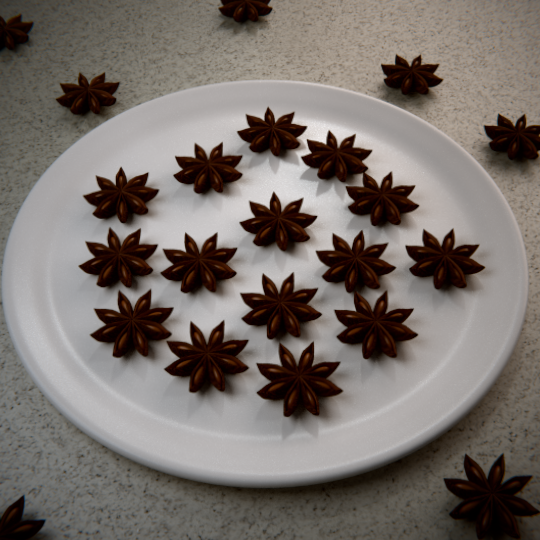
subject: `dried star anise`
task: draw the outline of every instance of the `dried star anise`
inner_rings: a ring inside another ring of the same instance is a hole
[[[224,16],[231,17],[237,22],[244,22],[248,19],[254,22],[258,21],[259,16],[263,16],[267,15],[272,11],[272,7],[268,6],[270,0],[221,0],[223,5],[219,9]]]
[[[114,342],[113,357],[121,357],[134,348],[143,356],[148,356],[148,340],[160,340],[168,338],[171,334],[162,324],[171,314],[174,308],[156,308],[150,309],[151,301],[151,290],[138,299],[134,310],[128,299],[119,291],[118,296],[118,304],[120,312],[107,309],[95,309],[97,316],[106,325],[90,335],[99,342],[109,343]]]
[[[348,174],[356,174],[365,172],[368,168],[363,162],[373,151],[357,147],[353,147],[356,135],[345,138],[338,147],[337,141],[334,135],[329,131],[327,137],[327,144],[311,140],[307,140],[308,146],[312,153],[302,157],[303,161],[309,166],[314,168],[318,168],[318,177],[322,179],[328,179],[335,175],[341,182],[345,182]]]
[[[27,34],[32,28],[33,22],[22,22],[22,17],[20,14],[7,20],[7,22],[0,16],[0,51],[5,47],[11,50],[14,50],[16,44],[26,43],[29,38]]]
[[[248,294],[244,293],[241,295],[244,301],[253,310],[242,318],[247,324],[256,326],[267,325],[267,339],[274,339],[281,331],[285,331],[295,337],[299,337],[301,333],[300,328],[300,322],[306,322],[314,320],[320,317],[321,313],[308,305],[318,289],[304,289],[294,292],[294,272],[283,282],[279,292],[273,281],[263,274],[262,279],[264,294]]]
[[[325,362],[313,365],[314,357],[314,342],[303,351],[298,366],[290,351],[280,344],[279,351],[281,366],[274,364],[257,364],[261,374],[272,382],[257,392],[263,399],[276,400],[284,399],[284,416],[289,418],[299,406],[304,406],[312,415],[319,415],[319,397],[326,397],[335,396],[343,391],[327,378],[338,368],[339,362]]]
[[[116,98],[112,96],[116,91],[120,83],[105,83],[105,75],[104,73],[92,79],[89,84],[85,76],[79,73],[78,84],[67,84],[59,83],[65,94],[56,100],[63,106],[69,108],[73,114],[85,114],[89,110],[98,115],[101,106],[111,106],[116,102]]]
[[[447,489],[455,495],[465,500],[456,507],[449,515],[455,519],[469,519],[476,520],[476,531],[478,539],[483,539],[490,531],[497,532],[501,531],[513,538],[520,538],[520,533],[517,521],[514,516],[529,516],[538,515],[540,511],[524,500],[515,496],[530,480],[533,476],[514,476],[502,484],[505,472],[504,453],[493,464],[487,478],[481,467],[466,454],[464,462],[465,470],[468,480],[454,479],[444,479]]]
[[[215,292],[217,287],[217,280],[231,279],[237,273],[226,263],[236,254],[237,248],[217,248],[217,233],[204,242],[201,252],[194,240],[186,232],[185,237],[185,252],[180,250],[164,250],[166,257],[174,264],[161,273],[168,279],[175,281],[182,281],[181,292],[188,293],[203,285],[211,292]]]
[[[26,540],[34,537],[40,531],[46,520],[22,520],[24,509],[25,498],[23,496],[5,510],[0,520],[0,540]]]
[[[424,230],[423,235],[424,246],[406,246],[407,252],[417,263],[410,268],[410,272],[417,277],[423,277],[434,276],[434,287],[439,290],[446,282],[462,289],[467,286],[466,275],[479,272],[486,268],[470,258],[480,245],[461,245],[454,249],[455,239],[453,228],[444,238],[442,247],[434,236]]]
[[[118,218],[122,223],[126,223],[129,213],[135,213],[139,215],[143,215],[147,213],[148,209],[145,204],[156,196],[159,190],[146,187],[146,183],[148,178],[148,173],[132,178],[128,183],[125,173],[121,167],[116,176],[116,184],[107,179],[96,176],[97,182],[101,190],[84,196],[89,203],[97,207],[93,214],[96,218],[105,219],[111,217],[116,214]]]
[[[264,120],[250,115],[246,115],[247,121],[250,127],[237,132],[243,140],[250,143],[250,149],[254,152],[262,152],[270,148],[273,155],[278,156],[283,148],[288,149],[294,149],[298,147],[300,143],[297,139],[307,128],[306,126],[297,125],[292,123],[295,112],[280,117],[276,123],[274,115],[270,108],[267,108]]]
[[[204,150],[195,143],[195,158],[189,157],[176,157],[178,164],[183,170],[174,175],[179,182],[185,184],[194,184],[194,191],[200,194],[205,193],[211,188],[220,193],[223,192],[224,184],[236,181],[243,175],[235,169],[243,156],[223,156],[223,144],[221,143],[212,150],[209,158]]]
[[[157,245],[140,244],[141,229],[127,236],[122,244],[114,231],[109,228],[108,241],[109,247],[102,244],[90,242],[86,243],[89,251],[96,257],[79,266],[83,271],[90,274],[99,276],[97,285],[103,287],[109,286],[120,280],[124,286],[131,287],[133,276],[146,276],[154,270],[144,261],[155,252]]]
[[[534,159],[538,158],[538,150],[540,150],[540,125],[527,126],[526,116],[524,115],[519,118],[515,125],[507,118],[499,114],[498,119],[498,126],[484,126],[486,134],[492,139],[490,146],[492,150],[500,152],[507,152],[509,159],[514,159],[522,157],[529,159]]]
[[[354,301],[356,311],[339,310],[335,311],[338,320],[347,327],[338,337],[341,342],[349,344],[355,344],[362,343],[362,356],[368,360],[377,348],[386,355],[393,358],[397,356],[396,342],[414,339],[418,335],[402,323],[409,317],[414,309],[397,309],[386,313],[388,304],[387,291],[376,301],[374,311],[365,299],[355,292]]]
[[[347,191],[350,197],[355,201],[348,207],[353,214],[360,215],[371,214],[371,223],[375,226],[383,224],[387,221],[395,225],[401,224],[401,214],[413,211],[419,206],[408,198],[415,186],[402,186],[392,187],[393,180],[392,173],[389,173],[383,180],[380,187],[372,177],[364,173],[363,176],[363,183],[364,187],[356,187],[348,186]]]
[[[315,216],[299,212],[303,202],[303,198],[288,204],[282,212],[280,199],[273,193],[271,199],[269,208],[257,203],[250,202],[250,206],[255,217],[244,221],[240,223],[245,230],[255,235],[254,244],[258,246],[266,246],[276,242],[278,246],[282,251],[286,251],[289,241],[296,242],[305,242],[311,237],[306,233],[305,228],[312,224],[318,218]]]
[[[365,285],[370,288],[375,289],[380,287],[378,276],[386,275],[396,268],[380,258],[388,244],[377,244],[364,249],[365,245],[363,230],[354,239],[352,250],[346,241],[333,233],[333,243],[336,251],[316,251],[321,262],[330,267],[322,277],[329,282],[337,283],[344,281],[347,292],[353,292],[356,286],[361,286]]]
[[[199,328],[192,321],[190,331],[192,344],[184,342],[168,342],[170,350],[180,358],[164,369],[173,376],[190,376],[189,392],[198,392],[207,381],[220,391],[225,391],[225,374],[236,374],[246,371],[249,367],[235,357],[246,347],[248,340],[232,340],[224,342],[224,322],[220,323],[212,332],[207,343]]]
[[[421,94],[427,94],[429,91],[429,87],[435,87],[444,80],[433,74],[438,69],[438,64],[422,64],[421,55],[417,57],[413,60],[412,65],[409,65],[408,61],[396,54],[395,65],[382,65],[383,72],[387,76],[384,81],[386,85],[392,88],[401,88],[402,93],[406,95],[413,92],[417,92]]]

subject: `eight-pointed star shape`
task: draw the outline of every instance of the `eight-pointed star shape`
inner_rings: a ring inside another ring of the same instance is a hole
[[[511,160],[522,157],[529,159],[534,159],[538,158],[538,150],[540,150],[540,125],[534,125],[527,127],[526,115],[521,116],[518,120],[515,125],[507,118],[499,114],[498,117],[497,126],[484,126],[486,134],[492,139],[490,146],[492,150],[500,152],[507,152],[508,156]]]
[[[408,61],[396,54],[395,65],[382,65],[383,72],[387,76],[384,81],[386,85],[392,88],[401,88],[402,93],[406,95],[413,92],[417,92],[421,94],[427,94],[429,91],[429,87],[435,87],[444,80],[433,74],[438,69],[438,64],[422,64],[421,54],[413,60],[412,65],[409,65]]]
[[[258,21],[258,17],[267,15],[272,11],[272,7],[267,6],[271,0],[221,0],[223,5],[219,9],[224,16],[231,17],[237,22],[244,22],[248,19],[254,22]]]
[[[22,520],[25,500],[23,496],[7,508],[0,519],[0,540],[27,540],[34,537],[40,531],[46,520]]]
[[[70,108],[71,112],[77,115],[84,114],[90,110],[95,114],[99,114],[101,106],[111,106],[116,102],[116,98],[112,96],[118,88],[119,83],[106,83],[104,73],[92,79],[89,84],[85,76],[79,73],[78,84],[60,84],[60,85],[65,94],[56,99],[58,103],[65,107]]]
[[[13,51],[16,45],[17,44],[26,43],[29,38],[27,34],[32,28],[33,22],[22,22],[22,17],[20,14],[7,20],[7,22],[0,16],[0,51],[5,47]]]

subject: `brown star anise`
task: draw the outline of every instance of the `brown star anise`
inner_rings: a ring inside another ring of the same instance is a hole
[[[290,351],[280,343],[279,354],[282,367],[275,364],[257,364],[261,374],[272,382],[257,392],[263,399],[276,400],[284,399],[284,416],[289,418],[299,406],[304,406],[312,415],[319,415],[319,397],[326,397],[335,396],[343,391],[327,378],[338,368],[339,362],[325,362],[313,365],[314,357],[314,342],[303,351],[298,366]]]
[[[499,114],[498,119],[498,126],[484,126],[486,134],[492,139],[490,146],[492,150],[500,152],[507,152],[509,158],[513,160],[521,157],[529,159],[534,159],[538,158],[538,150],[540,150],[540,125],[527,126],[526,116],[524,115],[519,118],[515,126],[509,119]]]
[[[217,248],[217,233],[205,241],[200,252],[195,241],[186,232],[185,237],[185,245],[186,251],[176,250],[164,250],[166,257],[174,264],[161,273],[168,279],[175,281],[182,281],[181,291],[187,293],[199,288],[202,283],[210,292],[215,292],[217,287],[217,280],[231,279],[237,273],[226,263],[236,254],[237,248]]]
[[[461,245],[454,249],[455,239],[453,228],[444,238],[442,247],[434,236],[424,230],[423,235],[424,246],[406,246],[407,252],[417,263],[410,268],[410,272],[417,277],[423,277],[434,276],[434,287],[439,290],[446,282],[462,289],[467,286],[466,275],[477,273],[486,268],[470,258],[480,245]]]
[[[250,127],[237,132],[243,140],[251,143],[250,148],[253,152],[262,152],[270,148],[273,155],[278,156],[283,148],[288,149],[294,149],[298,147],[300,143],[297,139],[307,128],[306,126],[297,125],[292,123],[295,112],[280,117],[276,123],[274,115],[270,108],[267,108],[264,120],[250,115],[246,115],[247,121]]]
[[[415,186],[402,186],[392,187],[393,180],[392,173],[389,173],[383,180],[380,187],[372,177],[364,173],[363,176],[363,183],[364,187],[347,187],[348,194],[355,201],[348,207],[353,214],[360,215],[364,215],[371,214],[371,223],[375,226],[383,224],[387,221],[394,225],[399,225],[401,222],[401,214],[413,211],[419,206],[408,198]]]
[[[144,261],[155,252],[157,245],[140,244],[141,229],[127,236],[122,244],[114,231],[109,228],[108,241],[109,247],[102,244],[90,242],[86,243],[89,251],[96,257],[79,266],[83,271],[90,274],[99,276],[97,285],[103,287],[109,286],[120,280],[124,286],[131,287],[133,275],[138,276],[146,276],[154,270]]]
[[[353,135],[343,140],[338,148],[337,140],[330,130],[327,136],[327,144],[311,140],[307,140],[309,148],[312,153],[302,157],[303,161],[309,166],[314,168],[318,168],[318,177],[322,179],[329,179],[335,175],[341,182],[345,182],[348,174],[354,174],[363,173],[368,168],[363,162],[373,151],[357,147],[353,147],[356,135]]]
[[[22,22],[22,17],[20,14],[7,20],[7,22],[0,16],[0,51],[5,47],[11,50],[14,50],[16,44],[26,43],[29,38],[27,34],[32,28],[33,22]]]
[[[363,357],[369,359],[378,347],[386,355],[393,358],[397,356],[396,342],[414,339],[418,335],[402,323],[409,317],[414,309],[397,309],[386,313],[388,304],[387,291],[376,301],[374,311],[365,299],[355,292],[354,301],[356,311],[339,310],[335,311],[338,320],[347,327],[338,337],[341,342],[349,344],[363,343],[362,349]]]
[[[224,342],[224,322],[220,323],[212,332],[207,343],[203,334],[197,326],[192,322],[190,328],[192,344],[184,342],[168,342],[170,350],[180,358],[164,369],[171,375],[184,377],[190,376],[189,392],[198,392],[207,381],[220,391],[225,391],[225,374],[235,374],[245,372],[249,367],[235,357],[246,347],[248,340],[233,340]]]
[[[147,214],[148,210],[145,203],[153,199],[157,194],[159,190],[146,187],[146,183],[148,178],[148,173],[132,178],[128,183],[125,173],[121,167],[116,176],[116,184],[107,179],[96,176],[97,182],[101,190],[84,196],[89,203],[97,207],[93,214],[96,218],[104,219],[108,218],[116,214],[118,218],[122,223],[126,223],[129,214],[134,213],[141,215]]]
[[[413,60],[412,65],[409,65],[408,61],[396,54],[395,65],[382,65],[383,72],[387,76],[384,81],[386,85],[392,88],[401,88],[402,93],[406,95],[413,92],[417,92],[421,94],[427,94],[429,91],[429,87],[435,87],[444,80],[433,74],[438,69],[438,64],[422,64],[421,54]]]
[[[533,476],[514,476],[502,484],[505,472],[504,453],[493,464],[487,478],[481,467],[466,454],[464,462],[465,470],[468,480],[454,479],[444,479],[447,489],[455,495],[465,500],[456,507],[449,515],[455,519],[471,519],[476,520],[476,531],[478,539],[483,539],[491,529],[494,532],[504,532],[512,538],[520,538],[520,533],[517,521],[514,516],[529,516],[538,515],[540,511],[524,500],[515,496],[530,480]]]
[[[46,520],[22,520],[24,509],[25,498],[23,496],[5,510],[0,520],[0,540],[26,540],[34,537],[40,531]]]
[[[59,83],[65,94],[56,100],[63,106],[69,108],[73,114],[85,114],[89,110],[98,115],[101,106],[111,106],[116,102],[116,98],[112,96],[118,88],[119,83],[105,83],[105,75],[104,73],[92,79],[89,84],[85,76],[79,73],[78,84],[65,84]]]
[[[209,158],[204,150],[195,143],[195,158],[189,157],[176,157],[178,164],[183,170],[174,175],[179,182],[185,184],[194,184],[194,191],[200,194],[205,193],[211,188],[220,193],[223,192],[224,184],[236,181],[243,175],[235,169],[243,156],[223,156],[223,144],[221,143],[212,150]]]
[[[95,309],[97,316],[106,325],[90,335],[99,342],[109,343],[114,342],[113,357],[121,357],[134,348],[143,356],[148,356],[148,340],[162,340],[168,338],[171,334],[162,324],[170,315],[174,308],[156,308],[150,309],[151,301],[151,290],[138,299],[134,310],[128,299],[119,291],[118,296],[118,304],[120,312],[107,309]]]
[[[271,199],[269,208],[257,203],[250,202],[251,209],[255,217],[244,221],[240,223],[245,230],[255,235],[254,244],[258,246],[266,246],[276,242],[278,246],[282,251],[286,251],[289,241],[296,242],[305,242],[311,237],[306,233],[305,228],[312,224],[318,218],[315,216],[299,212],[303,202],[303,198],[288,204],[282,212],[281,203],[279,199],[274,192]]]
[[[354,239],[352,250],[346,241],[333,233],[333,243],[336,251],[316,251],[321,262],[330,267],[322,277],[329,282],[337,283],[344,281],[347,292],[353,292],[356,286],[361,286],[365,285],[370,288],[375,289],[380,287],[378,276],[385,275],[393,271],[396,268],[380,258],[388,244],[377,244],[364,249],[365,245],[363,230]]]
[[[267,325],[267,339],[274,339],[281,331],[285,331],[295,337],[299,337],[301,333],[300,328],[300,322],[306,322],[314,320],[320,317],[321,313],[308,305],[318,289],[304,289],[294,292],[294,272],[283,283],[279,292],[273,281],[263,274],[262,279],[264,294],[242,294],[243,301],[253,310],[242,318],[247,324],[256,326]]]
[[[221,0],[223,6],[219,8],[221,12],[224,16],[231,17],[237,22],[244,22],[248,19],[254,22],[258,21],[259,16],[263,16],[267,15],[272,11],[272,7],[267,6],[271,0]]]

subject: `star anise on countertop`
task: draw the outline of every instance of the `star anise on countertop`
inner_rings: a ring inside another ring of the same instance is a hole
[[[146,276],[154,270],[145,262],[155,251],[158,245],[140,244],[141,229],[127,236],[122,244],[114,231],[109,228],[108,240],[108,247],[100,243],[86,242],[89,251],[96,257],[79,266],[83,271],[90,274],[99,276],[97,285],[101,287],[107,287],[120,280],[124,286],[131,287],[133,276]]]
[[[445,236],[442,247],[434,236],[424,230],[423,235],[424,246],[406,246],[407,252],[417,263],[410,268],[410,272],[417,277],[423,277],[434,276],[434,287],[439,290],[445,283],[461,288],[467,287],[466,275],[478,273],[486,268],[470,258],[480,245],[461,245],[454,249],[455,237],[453,229]]]
[[[522,490],[533,476],[514,476],[502,484],[505,472],[504,453],[493,464],[487,478],[482,468],[467,455],[465,455],[464,466],[468,480],[454,479],[444,479],[447,489],[455,495],[465,500],[456,507],[449,515],[455,519],[469,519],[476,520],[476,531],[478,539],[483,539],[490,531],[499,533],[502,531],[512,538],[520,538],[520,533],[517,521],[514,516],[529,516],[538,515],[540,511],[524,500],[514,495]]]
[[[311,343],[302,353],[299,363],[297,364],[294,357],[287,348],[280,344],[279,351],[281,366],[274,364],[257,364],[261,374],[271,381],[257,393],[264,399],[275,400],[284,400],[284,416],[289,418],[299,406],[304,406],[312,415],[319,415],[319,398],[335,396],[343,391],[327,378],[339,367],[339,362],[324,362],[314,365],[314,343]]]
[[[183,170],[174,175],[179,182],[185,184],[194,184],[194,191],[200,194],[205,193],[211,188],[220,193],[223,192],[224,184],[233,182],[239,179],[243,174],[235,169],[243,156],[223,156],[223,144],[221,143],[213,149],[209,158],[204,150],[199,145],[195,144],[195,158],[189,157],[176,157],[178,164]]]
[[[374,179],[365,173],[363,175],[363,187],[347,186],[348,195],[355,201],[348,207],[353,214],[360,215],[371,214],[371,223],[375,226],[383,224],[387,221],[394,225],[399,225],[401,222],[401,214],[413,211],[419,206],[408,198],[415,186],[400,186],[392,187],[393,179],[391,171],[383,180],[380,187]]]
[[[217,248],[217,233],[205,241],[200,252],[194,240],[186,232],[185,237],[185,245],[186,251],[176,250],[164,250],[166,257],[174,264],[161,273],[168,279],[175,281],[182,281],[181,292],[188,293],[198,288],[202,285],[211,292],[215,292],[217,287],[217,280],[231,279],[237,273],[226,263],[233,257],[238,248]]]
[[[14,50],[16,44],[26,43],[29,38],[27,34],[29,33],[33,26],[33,22],[22,22],[22,17],[20,14],[7,20],[7,22],[0,16],[0,51],[5,47],[11,50]]]
[[[272,7],[267,6],[271,0],[221,0],[223,6],[219,8],[222,14],[227,17],[232,17],[237,22],[244,22],[248,19],[254,22],[258,21],[258,17],[267,15],[272,11]]]
[[[380,258],[388,244],[378,244],[365,248],[365,242],[362,230],[354,239],[352,250],[346,241],[333,233],[333,243],[336,251],[316,251],[317,255],[324,264],[330,267],[322,277],[327,281],[335,283],[345,281],[346,292],[353,292],[356,286],[361,286],[365,285],[370,288],[375,289],[380,287],[378,276],[386,275],[396,268]]]
[[[368,302],[359,294],[355,292],[354,301],[356,311],[339,310],[335,311],[338,320],[348,328],[337,336],[342,343],[355,344],[362,343],[363,358],[369,359],[377,348],[386,355],[393,358],[397,356],[396,342],[414,339],[418,335],[402,323],[409,317],[414,309],[396,309],[387,313],[388,302],[387,291],[376,302],[373,311]]]
[[[107,309],[95,309],[97,316],[106,325],[90,335],[99,342],[109,343],[114,342],[113,357],[120,357],[126,354],[134,348],[143,356],[147,356],[149,351],[148,340],[162,340],[168,338],[171,334],[162,324],[171,314],[174,308],[156,308],[150,309],[151,303],[151,290],[138,299],[134,309],[130,301],[119,291],[118,296],[118,304],[120,312]]]
[[[250,127],[237,132],[243,140],[250,143],[250,149],[254,152],[262,152],[270,148],[273,155],[278,156],[282,149],[294,149],[298,147],[300,143],[297,139],[308,127],[291,123],[295,113],[290,113],[280,117],[276,123],[274,115],[270,108],[267,108],[264,120],[250,115],[246,115],[247,121]]]
[[[278,246],[282,251],[286,250],[289,242],[305,242],[311,237],[306,233],[305,228],[312,224],[318,217],[299,212],[303,203],[303,199],[291,202],[282,211],[281,202],[274,192],[271,199],[269,208],[257,203],[250,202],[250,206],[255,217],[244,221],[240,223],[245,230],[255,235],[254,244],[258,246],[266,246],[276,242]]]
[[[299,337],[301,333],[300,328],[300,322],[306,322],[314,320],[320,317],[321,313],[308,305],[318,289],[304,289],[294,292],[294,272],[283,283],[279,291],[273,281],[263,274],[262,279],[264,295],[243,293],[242,297],[245,302],[253,310],[242,318],[247,324],[256,326],[267,325],[267,339],[274,339],[280,332],[285,331],[295,337]]]
[[[125,173],[121,167],[116,176],[116,184],[107,179],[96,176],[97,182],[101,190],[84,196],[89,203],[97,207],[93,214],[96,218],[105,219],[111,217],[116,214],[118,218],[122,223],[126,223],[129,213],[135,213],[139,215],[143,215],[147,213],[148,209],[145,203],[153,199],[157,194],[159,190],[147,187],[146,184],[148,177],[148,173],[133,178],[128,182]]]
[[[485,132],[492,139],[490,146],[492,150],[500,152],[507,152],[508,156],[511,160],[522,157],[529,159],[534,159],[538,158],[538,150],[540,150],[540,125],[535,125],[527,127],[526,115],[521,116],[514,126],[511,120],[499,114],[498,117],[497,126],[484,126]]]
[[[59,83],[64,92],[63,96],[57,98],[57,102],[63,106],[69,108],[73,114],[84,114],[90,110],[95,114],[99,114],[101,106],[111,106],[116,102],[116,98],[112,96],[116,91],[120,83],[106,83],[104,73],[92,79],[89,84],[85,76],[79,73],[78,84],[67,84]]]
[[[322,179],[329,179],[335,175],[341,182],[345,182],[348,174],[357,174],[365,172],[368,167],[362,162],[373,152],[358,147],[354,147],[355,135],[345,138],[338,147],[337,141],[334,135],[329,130],[326,144],[317,141],[307,140],[311,154],[301,157],[307,166],[318,168],[318,177]]]
[[[180,358],[164,369],[173,376],[190,376],[189,392],[198,392],[207,381],[220,391],[225,391],[225,374],[237,374],[245,371],[249,368],[236,357],[246,346],[249,340],[232,340],[224,342],[224,321],[213,329],[207,342],[201,330],[192,322],[190,328],[192,344],[184,342],[168,342],[170,350]]]
[[[0,519],[0,540],[26,540],[34,537],[40,531],[46,520],[22,520],[24,509],[25,498],[23,496],[7,508]]]
[[[395,65],[382,65],[383,72],[387,76],[384,81],[386,85],[392,88],[401,88],[402,93],[406,95],[413,92],[417,92],[421,94],[427,94],[429,91],[429,87],[435,87],[444,80],[433,74],[439,66],[438,64],[422,64],[421,54],[413,60],[412,65],[409,65],[408,61],[396,54]]]

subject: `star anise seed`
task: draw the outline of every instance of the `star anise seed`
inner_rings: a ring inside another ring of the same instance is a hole
[[[192,322],[190,328],[192,344],[184,342],[168,342],[170,350],[180,358],[164,369],[171,375],[184,377],[190,376],[189,392],[198,392],[207,381],[220,391],[225,391],[225,374],[237,374],[245,371],[249,368],[236,357],[246,346],[249,340],[232,340],[224,342],[224,321],[214,328],[207,343],[202,331]]]
[[[335,311],[338,320],[348,328],[337,337],[342,343],[355,344],[362,343],[362,351],[364,359],[369,359],[376,349],[380,349],[382,353],[394,359],[397,355],[396,342],[414,339],[418,335],[402,323],[409,317],[414,309],[398,309],[387,312],[388,300],[386,291],[376,302],[374,310],[372,310],[369,303],[359,294],[355,292],[354,301],[356,311],[339,310]]]
[[[301,157],[307,166],[318,168],[318,177],[322,179],[329,179],[335,175],[341,182],[345,182],[348,174],[356,174],[363,173],[368,168],[363,162],[371,153],[372,151],[353,146],[356,135],[345,138],[338,147],[337,141],[334,135],[329,130],[326,144],[317,141],[307,140],[311,154]]]
[[[78,84],[67,84],[59,83],[65,94],[56,99],[62,106],[70,108],[73,114],[80,115],[85,114],[89,110],[98,115],[102,106],[111,106],[116,102],[116,98],[112,96],[116,91],[120,83],[106,83],[104,73],[92,79],[89,84],[85,76],[79,73]]]
[[[0,519],[0,540],[27,540],[34,537],[40,531],[46,520],[22,520],[24,509],[25,498],[23,496],[7,508]]]
[[[424,230],[423,235],[424,246],[405,246],[410,257],[418,262],[409,269],[412,274],[418,277],[434,276],[434,287],[439,290],[445,283],[461,288],[467,287],[466,275],[478,273],[486,268],[470,258],[480,245],[461,245],[454,249],[455,239],[453,228],[444,238],[442,247],[434,236]]]
[[[319,415],[319,398],[339,395],[343,391],[327,378],[339,367],[339,362],[324,362],[314,365],[314,343],[312,343],[303,351],[298,366],[290,351],[280,343],[279,352],[281,366],[274,364],[257,364],[261,374],[272,382],[257,392],[262,398],[272,400],[284,400],[284,417],[290,417],[297,408],[302,406],[314,415]]]
[[[384,83],[391,88],[401,88],[402,93],[406,95],[413,92],[417,92],[421,94],[427,94],[429,91],[429,87],[435,87],[444,80],[433,74],[439,66],[438,64],[422,64],[421,54],[413,60],[412,65],[409,65],[408,61],[396,54],[395,65],[382,65],[383,72],[387,76]]]
[[[522,490],[533,476],[514,476],[502,484],[505,472],[504,453],[495,461],[490,470],[487,478],[482,468],[466,454],[464,462],[465,470],[468,480],[454,479],[444,479],[447,489],[456,496],[465,499],[449,515],[455,519],[471,519],[476,521],[476,531],[478,539],[483,539],[489,532],[498,533],[502,532],[513,538],[520,538],[518,523],[514,516],[529,516],[538,515],[540,511],[524,500],[515,496],[518,492]]]
[[[300,328],[300,322],[306,322],[314,320],[320,317],[321,313],[308,305],[318,289],[304,289],[294,292],[294,272],[283,283],[279,292],[273,281],[263,274],[262,279],[264,294],[242,294],[243,301],[253,310],[242,318],[247,324],[256,326],[267,325],[267,339],[274,339],[280,332],[285,331],[295,337],[299,337],[301,333]]]
[[[91,335],[95,340],[106,343],[114,342],[113,357],[122,357],[134,348],[143,356],[147,356],[149,351],[148,340],[162,340],[168,338],[171,334],[162,324],[171,314],[174,308],[156,308],[150,309],[151,303],[151,290],[138,299],[134,309],[128,299],[119,291],[118,296],[118,304],[120,312],[107,309],[95,309],[97,316],[105,325]]]
[[[250,202],[251,209],[255,217],[244,221],[240,223],[245,230],[256,235],[253,241],[256,246],[266,246],[276,242],[278,246],[282,251],[286,250],[289,242],[305,242],[311,237],[306,233],[305,228],[312,224],[318,217],[299,212],[303,202],[303,198],[288,204],[282,212],[280,199],[273,192],[269,208],[257,203]]]
[[[484,126],[486,134],[492,139],[490,146],[492,150],[499,152],[507,152],[508,156],[511,160],[518,158],[537,159],[540,148],[540,125],[535,125],[527,127],[526,115],[521,116],[518,120],[515,125],[507,118],[499,114],[498,119],[498,126]]]
[[[33,26],[33,22],[22,22],[22,17],[20,14],[7,20],[7,22],[0,16],[0,51],[5,47],[13,51],[16,45],[17,44],[26,43],[29,38],[27,34],[29,33]]]
[[[254,22],[257,22],[259,17],[267,15],[272,11],[272,7],[267,6],[271,0],[221,0],[223,6],[219,8],[222,14],[227,17],[232,17],[238,23],[244,22],[248,19]]]

